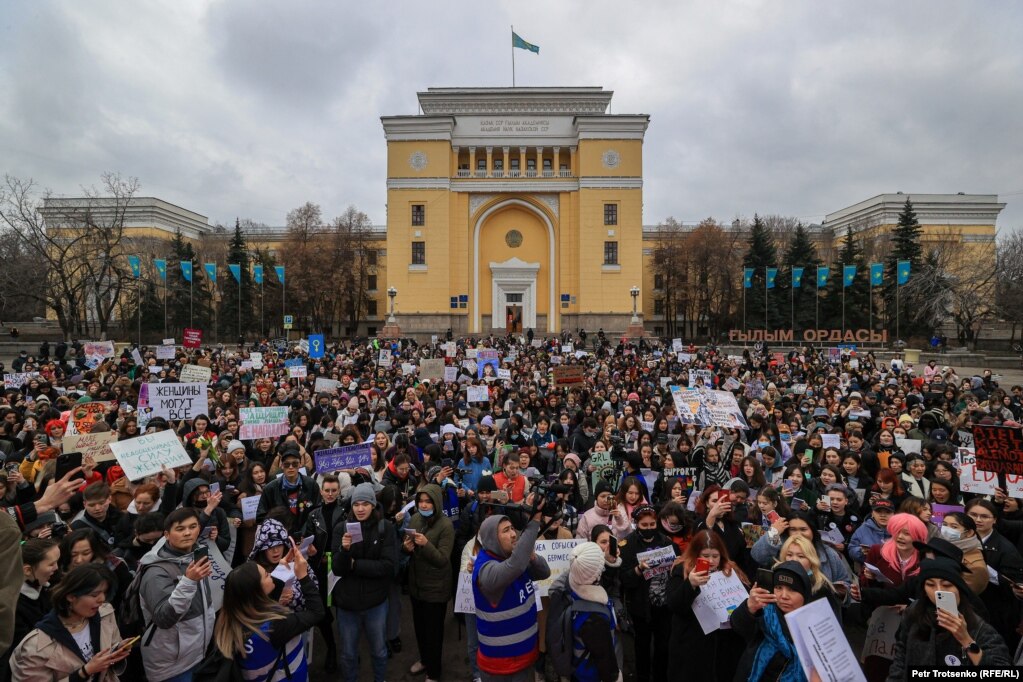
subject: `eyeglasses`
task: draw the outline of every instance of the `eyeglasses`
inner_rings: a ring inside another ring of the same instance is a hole
[[[976,521],[987,521],[994,520],[994,516],[987,514],[973,513],[969,513],[968,516]]]
[[[285,463],[282,463],[282,468],[287,469],[296,469],[300,467],[299,463],[295,462],[289,462]]]

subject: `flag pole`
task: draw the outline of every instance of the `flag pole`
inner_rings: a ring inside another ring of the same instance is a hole
[[[845,268],[843,263],[842,273],[843,283],[842,294],[842,327],[843,339],[845,332],[845,319],[846,307],[845,307],[847,283],[845,281]]]
[[[165,285],[164,308],[164,338],[167,338],[168,326],[168,311],[167,307],[169,292],[169,284],[165,267],[164,281]]]
[[[240,272],[240,265],[239,270],[238,285],[239,289],[238,312],[238,335],[240,339],[242,335],[241,328],[242,311],[241,307],[242,291],[242,286]]]
[[[790,307],[791,327],[794,333],[795,330],[794,315],[794,285],[794,278],[790,284],[790,294],[791,292]]]
[[[141,307],[142,303],[141,286],[141,281],[140,277],[137,277],[137,294],[138,298],[137,305],[137,311],[138,341],[138,345],[141,350]]]
[[[512,40],[512,46],[511,50],[512,56],[512,69],[513,83],[513,87],[515,87],[515,57],[514,34],[514,27],[515,26],[511,25],[512,35],[513,33]]]
[[[262,337],[264,336],[265,325],[264,320],[264,285],[263,281],[265,277],[265,273],[261,278],[260,284],[261,292],[261,307],[260,305],[261,313],[260,338],[257,340],[262,341]]]
[[[817,268],[819,273],[816,273],[815,292],[815,329],[820,329],[819,316],[819,299],[820,281],[819,270],[820,266],[818,264]]]
[[[765,267],[765,325],[764,329],[765,335],[769,327],[768,318],[769,292],[768,293],[769,268]]]
[[[896,289],[896,342],[900,340],[899,328],[900,316],[900,286],[897,280]]]
[[[192,276],[189,278],[190,298],[190,327],[194,327],[193,312],[194,314],[193,295],[193,285],[192,281],[194,278],[194,272],[189,272]],[[190,266],[192,263],[190,260]]]
[[[869,290],[869,314],[868,321],[869,329],[873,332],[873,290],[874,286],[872,272],[871,274],[871,282]]]

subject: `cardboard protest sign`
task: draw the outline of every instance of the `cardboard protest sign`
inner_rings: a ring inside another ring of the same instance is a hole
[[[407,376],[415,374],[417,368],[415,364],[411,363],[404,362],[401,364],[402,374],[403,376]]]
[[[131,351],[131,356],[134,363],[138,366],[142,366],[145,364],[141,354],[137,348],[133,348]]]
[[[253,496],[248,496],[240,500],[243,520],[255,520],[257,516],[258,507],[261,499],[261,495],[255,495]]]
[[[457,381],[458,375],[458,368],[454,366],[444,366],[443,380],[447,383],[451,383]]]
[[[489,394],[487,386],[467,386],[466,389],[467,395],[466,399],[468,403],[479,402],[489,402]]]
[[[30,372],[26,373],[12,373],[3,375],[5,389],[20,389],[32,379],[40,377],[39,372]]]
[[[867,633],[861,655],[861,661],[870,656],[893,660],[896,643],[896,635],[900,627],[902,619],[902,612],[895,607],[884,606],[874,610],[868,622]]]
[[[341,384],[340,381],[323,377],[317,377],[314,384],[314,393],[324,393],[333,394],[338,391]]]
[[[180,381],[186,383],[207,383],[210,381],[212,374],[211,368],[199,365],[185,364],[182,368],[179,374]]]
[[[271,407],[240,408],[239,438],[246,440],[253,439],[270,438],[287,434],[290,428],[290,422],[288,416],[288,408],[283,406],[275,406]]]
[[[103,421],[106,410],[110,407],[111,403],[107,402],[97,402],[93,402],[76,404],[71,411],[71,419],[76,433],[90,433],[94,425],[98,422]]]
[[[595,467],[595,471],[591,475],[591,490],[595,490],[597,482],[601,480],[605,480],[612,484],[612,490],[617,488],[613,481],[615,469],[615,465],[610,452],[606,451],[599,451],[593,453],[589,461],[589,465]]]
[[[477,378],[486,379],[491,379],[496,378],[498,369],[500,364],[500,352],[492,349],[484,349],[477,352]]]
[[[288,379],[302,379],[307,377],[308,375],[307,367],[304,365],[295,365],[287,368],[288,374]]]
[[[546,579],[533,582],[541,597],[548,595],[549,589],[556,578],[568,570],[572,550],[579,544],[583,542],[580,538],[560,540],[538,540],[534,546],[535,555],[543,557],[547,562],[552,574]]]
[[[585,383],[585,368],[581,365],[561,365],[553,369],[553,376],[555,385],[561,386]]]
[[[445,365],[443,358],[423,359],[420,364],[420,379],[424,381],[438,382],[444,379]]]
[[[118,434],[112,431],[107,432],[85,433],[74,435],[65,435],[62,440],[62,453],[80,452],[84,458],[90,457],[97,463],[113,460],[115,456],[108,446],[113,442],[117,442]]]
[[[734,395],[727,391],[685,388],[677,386],[670,386],[673,401],[682,423],[736,429],[749,429]]]
[[[976,458],[976,465],[979,470],[999,474],[1008,474],[1019,475],[1023,474],[1023,428],[975,424],[972,429],[974,440],[974,451]]]
[[[256,369],[261,369],[263,366],[263,360],[261,352],[250,352],[249,358],[252,363],[252,367]]]
[[[720,629],[722,623],[727,622],[732,611],[747,599],[748,594],[745,587],[734,572],[729,576],[720,571],[711,572],[708,582],[700,588],[700,593],[693,601],[692,608],[705,634]]]
[[[688,375],[689,377],[688,384],[691,389],[701,385],[707,388],[712,388],[714,384],[713,379],[713,374],[710,370],[700,369],[689,370]]]
[[[109,447],[130,481],[137,481],[147,476],[160,472],[165,465],[169,468],[193,464],[174,431],[168,430],[110,443]]]
[[[198,348],[201,346],[203,333],[201,329],[191,328],[185,328],[183,335],[183,346],[186,348]]]
[[[497,378],[503,380],[511,380],[511,369],[497,369]]]
[[[976,465],[976,456],[972,450],[960,447],[960,490],[965,493],[973,493],[985,495],[994,495],[998,476],[996,472],[987,472],[979,470]]]
[[[458,581],[454,603],[454,613],[475,614],[475,608],[474,595],[472,585],[472,573],[464,571],[460,571],[458,575]]]
[[[681,338],[673,338],[672,341],[672,350],[675,352],[683,352],[683,343]]]
[[[102,358],[113,357],[115,354],[115,349],[113,341],[88,341],[83,344],[83,355],[86,357],[97,357]]]
[[[314,453],[315,466],[317,473],[323,474],[358,468],[372,468],[372,444],[368,442],[359,444],[320,450]]]
[[[668,572],[676,557],[674,545],[668,546],[637,553],[637,560],[648,564],[649,568],[643,571],[644,578],[648,580],[658,575]]]
[[[173,360],[176,356],[176,347],[172,345],[165,345],[156,347],[156,359]]]
[[[151,409],[151,416],[159,416],[169,420],[191,420],[208,411],[208,389],[205,383],[153,383],[148,385],[148,405]],[[142,400],[140,395],[140,409]]]

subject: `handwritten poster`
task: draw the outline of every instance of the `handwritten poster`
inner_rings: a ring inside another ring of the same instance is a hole
[[[283,406],[275,406],[271,407],[240,408],[239,413],[240,418],[239,437],[244,440],[276,437],[288,433],[290,426],[288,415],[288,408]]]
[[[147,476],[160,472],[165,465],[169,468],[191,465],[192,462],[174,431],[167,430],[122,441],[112,442],[108,445],[130,481],[137,481]]]
[[[748,594],[745,587],[734,572],[730,576],[720,571],[711,572],[708,582],[700,588],[700,592],[694,600],[692,608],[705,634],[718,630],[723,623],[727,622],[733,610],[746,600]]]

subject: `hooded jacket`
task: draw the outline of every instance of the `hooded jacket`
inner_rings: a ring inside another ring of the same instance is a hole
[[[854,561],[863,563],[866,557],[862,547],[870,547],[881,544],[890,537],[886,529],[880,528],[872,516],[871,516],[854,532],[850,541],[847,551],[850,558]]]
[[[201,528],[213,527],[217,528],[217,536],[215,543],[222,552],[227,552],[231,542],[230,528],[226,512],[219,506],[213,510],[213,514],[206,514],[205,505],[199,507],[194,504],[192,498],[197,489],[202,486],[209,486],[209,482],[204,479],[196,477],[185,481],[183,485],[181,507],[194,507],[198,513]]]
[[[209,578],[196,582],[185,576],[185,570],[192,560],[192,552],[181,553],[162,542],[143,557],[140,563],[140,604],[147,630],[140,643],[143,661],[150,682],[160,682],[191,669],[201,661],[212,636],[215,619]]]
[[[264,486],[257,511],[257,521],[261,522],[266,518],[268,511],[276,507],[285,507],[291,509],[293,522],[289,531],[298,532],[304,527],[308,516],[312,509],[322,503],[318,485],[313,478],[299,473],[297,500],[295,506],[291,507],[289,497],[289,493],[284,487],[284,474],[270,481]]]
[[[444,603],[452,597],[452,582],[451,557],[455,541],[455,530],[451,520],[443,514],[442,495],[439,485],[427,484],[416,494],[428,494],[434,506],[434,514],[428,518],[417,512],[410,519],[409,527],[426,536],[429,541],[423,546],[415,545],[409,564],[408,575],[410,596],[425,602]]]
[[[287,530],[278,520],[268,519],[257,528],[253,547],[249,554],[248,559],[259,564],[270,573],[277,567],[261,556],[264,551],[280,546],[285,547],[285,554],[290,550],[291,540]],[[305,610],[307,606],[306,601],[300,581],[296,580],[292,586],[293,596],[291,600],[287,605],[296,611]],[[283,588],[283,583],[274,577],[275,584],[279,589]],[[310,577],[316,584],[316,576],[310,572]],[[280,595],[275,591],[275,600]]]
[[[15,649],[10,661],[12,679],[22,682],[45,682],[70,678],[86,663],[76,642],[58,618],[56,611],[50,611]],[[97,615],[89,620],[90,637],[94,651],[99,652],[121,640],[113,608],[110,604],[101,604]],[[116,682],[120,671],[124,671],[125,663],[121,663],[91,678],[95,682]]]
[[[632,526],[628,516],[620,514],[616,517],[612,517],[610,512],[596,504],[580,516],[575,536],[585,541],[589,540],[592,528],[598,525],[605,525],[610,527],[616,538],[620,540],[628,536],[632,531]]]
[[[331,566],[333,573],[341,579],[336,582],[331,593],[333,606],[346,611],[363,611],[382,604],[388,597],[397,572],[398,562],[398,544],[395,530],[389,522],[380,520],[379,503],[370,518],[361,523],[363,540],[353,544],[346,551],[341,544],[347,530],[346,523],[335,523],[330,545],[332,556]]]

